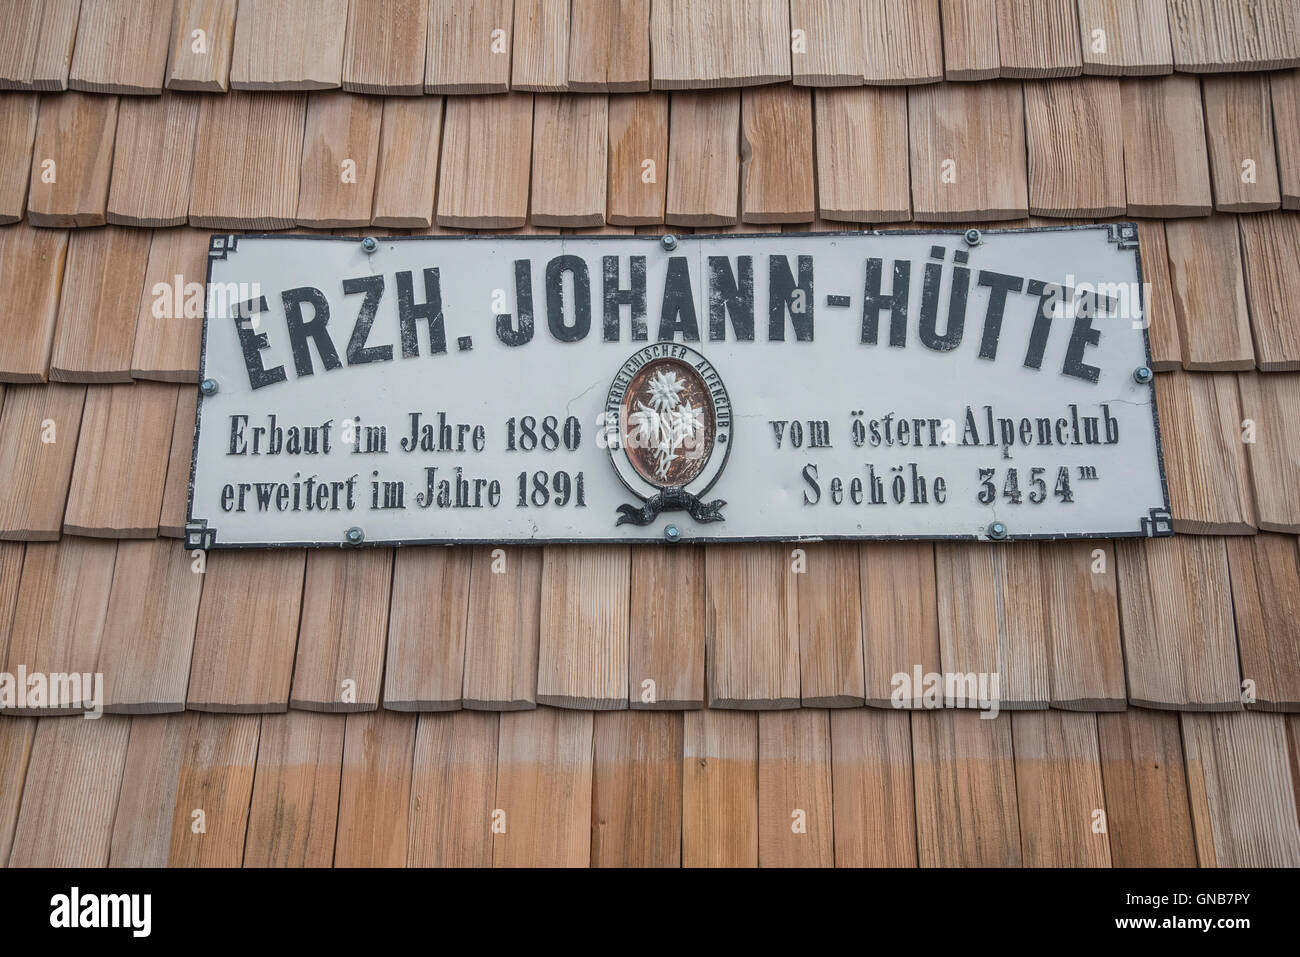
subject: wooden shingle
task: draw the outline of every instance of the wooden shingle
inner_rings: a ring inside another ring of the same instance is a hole
[[[1020,822],[1023,865],[1030,867],[1111,867],[1111,857],[1104,817],[1099,819],[1096,813],[1105,807],[1096,720],[1093,714],[1069,714],[1057,711],[1016,714],[1011,718],[1015,759],[1017,800]]]
[[[1257,365],[1261,371],[1300,371],[1300,324],[1294,321],[1294,304],[1300,300],[1300,271],[1295,268],[1300,259],[1300,216],[1288,213],[1238,216],[1242,248],[1245,287]]]
[[[161,92],[167,60],[173,4],[171,0],[82,0],[75,49],[69,75],[69,86],[73,89],[100,93],[155,94]]]
[[[1001,71],[1003,77],[1034,78],[1073,76],[1082,72],[1082,62],[1076,0],[996,0]]]
[[[739,87],[786,81],[791,77],[791,27],[787,0],[656,0],[651,4],[650,33],[654,89],[702,89],[718,87]]]
[[[131,720],[125,763],[114,815],[109,860],[111,867],[165,867],[168,861],[177,790],[189,727],[199,716],[177,713],[172,715]]]
[[[347,12],[347,25],[342,65],[342,88],[357,93],[395,95],[418,95],[424,92],[425,61],[429,0],[373,0],[368,4],[350,3]]]
[[[10,638],[10,628],[21,582],[22,570],[25,559],[25,546],[18,542],[0,542],[0,662],[4,662]]]
[[[22,575],[12,620],[4,671],[14,676],[22,666],[29,673],[96,674],[117,548],[117,543],[67,537],[58,542],[30,543],[25,548]],[[94,684],[80,687],[81,700],[58,701],[51,699],[42,707],[29,700],[27,709],[14,708],[12,713],[72,714],[94,706]]]
[[[239,90],[315,90],[336,88],[341,86],[344,42],[347,23],[347,0],[240,0],[236,23],[230,77],[230,86]]]
[[[440,711],[461,707],[465,665],[465,652],[471,561],[470,549],[404,548],[395,551],[392,587],[396,599],[390,603],[387,620],[388,627],[383,692],[383,706],[397,710]]]
[[[1237,376],[1240,384],[1242,436],[1254,439],[1244,444],[1259,514],[1259,529],[1300,534],[1300,440],[1296,435],[1294,424],[1300,414],[1300,374],[1243,374]]]
[[[119,542],[97,668],[104,674],[104,708],[113,712],[144,714],[183,710],[203,577],[194,570],[194,559],[173,541],[155,539]]]
[[[439,225],[463,228],[516,228],[523,225],[527,216],[533,107],[533,95],[521,93],[504,96],[451,97],[447,99],[443,130],[443,157],[439,178],[437,221]],[[486,142],[494,145],[486,153],[480,146]]]
[[[1300,69],[1283,73],[1275,73],[1270,76],[1270,91],[1278,159],[1282,206],[1286,209],[1300,209]]]
[[[8,864],[15,826],[18,819],[32,744],[36,726],[36,719],[8,717],[0,723],[0,772],[7,784],[0,792],[0,861]]]
[[[859,587],[860,577],[859,546],[855,543],[825,543],[805,547],[806,569],[797,576],[801,699],[804,708],[862,706],[865,700],[863,656],[862,617]]]
[[[607,172],[608,97],[596,94],[542,95],[535,96],[533,124],[531,222],[539,226],[572,227],[600,226],[605,222]]]
[[[206,568],[187,696],[188,709],[227,712],[280,712],[287,709],[299,619],[306,553],[300,550],[258,551],[213,551],[206,554]]]
[[[148,230],[110,226],[97,230],[75,230],[70,238],[55,341],[50,362],[50,379],[71,382],[129,382],[135,330],[152,235]]]
[[[917,859],[910,720],[908,713],[865,709],[839,709],[830,714],[832,785],[834,812],[834,850],[836,866],[855,867],[916,867]]]
[[[159,535],[174,538],[183,537],[187,516],[190,478],[196,421],[196,410],[199,393],[197,389],[181,388],[177,390],[177,402],[162,504],[159,519]]]
[[[1097,715],[1099,748],[1104,786],[1106,821],[1113,867],[1152,866],[1193,867],[1197,864],[1188,799],[1178,715],[1133,708],[1124,712]]]
[[[430,0],[424,84],[426,92],[452,94],[499,93],[509,89],[513,4],[512,0]]]
[[[1229,539],[1227,543],[1232,595],[1243,680],[1249,683],[1250,695],[1245,702],[1247,707],[1271,711],[1300,711],[1300,551],[1292,535],[1263,533],[1256,536]]]
[[[514,11],[513,60],[511,79],[511,89],[539,92],[559,92],[568,89],[567,75],[569,59],[570,19],[570,0],[516,0]]]
[[[1230,715],[1182,714],[1181,720],[1198,860],[1205,867],[1300,867],[1300,828],[1297,824],[1296,800],[1288,754],[1287,731],[1282,717],[1249,711]]]
[[[0,229],[0,286],[8,291],[6,308],[0,310],[0,381],[8,383],[38,383],[46,381],[54,337],[69,234],[61,230],[38,229],[25,224],[16,224]]]
[[[488,867],[492,862],[493,811],[500,807],[496,800],[497,764],[500,718],[498,714],[461,711],[448,714],[423,714],[419,716],[414,753],[406,862],[413,867]]]
[[[866,69],[864,45],[865,35],[861,0],[790,0],[790,20],[792,32],[792,64],[794,84],[818,87],[857,86],[862,85]]]
[[[82,0],[12,0],[10,27],[0,38],[0,89],[61,91],[66,89]]]
[[[1144,316],[1148,326],[1147,330],[1153,370],[1158,372],[1182,368],[1182,350],[1178,329],[1177,314],[1174,304],[1164,221],[1157,220],[1139,220],[1137,224],[1142,275],[1144,286]]]
[[[683,546],[670,548],[633,548],[631,566],[629,646],[629,678],[630,706],[635,709],[693,709],[705,706],[705,549]],[[659,598],[667,593],[681,597],[670,606]]]
[[[284,715],[262,715],[253,788],[249,807],[243,864],[247,867],[329,867],[333,860],[344,740],[345,718],[340,715],[328,715],[292,710]]]
[[[1126,209],[1120,86],[1118,81],[1098,78],[1037,81],[1024,85],[1028,163],[1029,210],[1033,215],[1071,217],[1102,217],[1122,215]]]
[[[1130,703],[1142,707],[1187,710],[1240,710],[1240,681],[1225,547],[1222,539],[1190,535],[1140,540],[1128,539],[1116,542],[1121,619]]]
[[[1205,216],[1211,211],[1211,192],[1199,82],[1195,77],[1178,76],[1121,80],[1121,103],[1123,116],[1125,176],[1129,215],[1154,217]]]
[[[252,95],[233,91],[225,95],[205,97],[200,112],[197,142],[205,147],[196,151],[189,213],[191,225],[208,228],[281,229],[293,226],[299,197],[299,180],[307,95],[294,93]],[[221,150],[205,148],[212,143],[224,144]]]
[[[1121,710],[1127,705],[1118,613],[1117,572],[1112,548],[1100,541],[1057,542],[1041,549],[1052,707],[1083,711]]]
[[[122,716],[106,716],[97,720],[38,720],[23,788],[23,798],[7,863],[11,867],[103,867],[108,864],[114,812],[119,793],[127,751],[130,719]]]
[[[778,544],[740,546],[712,545],[706,551],[708,701],[711,708],[785,709],[799,707],[799,657],[797,579],[790,566],[792,561],[789,548]]]
[[[1000,75],[1000,58],[998,36],[998,21],[996,5],[985,0],[940,0],[945,77],[953,81],[971,81],[991,79]]]
[[[1215,208],[1222,212],[1253,212],[1279,208],[1281,200],[1275,153],[1269,82],[1265,76],[1205,77],[1202,87]]]
[[[708,227],[729,225],[736,223],[739,185],[739,151],[740,93],[732,91],[712,93],[680,93],[672,95],[670,108],[669,153],[666,222],[673,225]]]
[[[811,92],[783,85],[743,92],[740,133],[742,221],[749,223],[812,222],[815,211]]]
[[[628,93],[650,89],[650,0],[572,0],[570,12],[568,55],[568,88],[576,93]]]
[[[1180,70],[1190,72],[1216,72],[1278,69],[1300,65],[1300,10],[1287,0],[1264,0],[1251,4],[1223,3],[1218,0],[1169,0],[1169,19],[1175,66]]]
[[[51,384],[43,386],[8,387],[0,420],[0,481],[7,492],[0,500],[0,538],[18,540],[56,540],[61,532],[66,501],[78,440],[86,391],[85,386]]]
[[[920,706],[921,689],[913,689],[913,694],[907,695],[903,686],[894,684],[894,675],[902,674],[911,679],[914,668],[919,665],[923,675],[941,670],[934,544],[926,542],[864,543],[860,545],[860,586],[863,629],[866,704],[876,707],[892,707],[896,701],[904,707]]]
[[[505,812],[505,828],[492,834],[492,858],[494,867],[587,867],[590,861],[593,742],[593,713],[585,711],[570,711],[544,707],[533,710],[501,714],[496,795],[496,806]]]
[[[127,97],[120,104],[106,219],[111,223],[134,226],[177,226],[187,222],[200,102],[200,97],[165,92],[161,97]]]
[[[1147,75],[1166,74],[1172,71],[1173,61],[1167,13],[1167,0],[1079,0],[1078,13],[1084,73],[1107,75]]]
[[[79,93],[47,94],[41,98],[33,150],[28,195],[28,221],[35,226],[91,226],[104,224],[118,108],[118,97]]]
[[[541,549],[519,548],[506,550],[475,547],[472,551],[468,606],[481,611],[468,617],[465,645],[463,701],[465,707],[483,710],[515,710],[535,707],[538,684],[538,659],[541,589],[543,557]]]
[[[544,548],[541,590],[542,595],[537,698],[538,703],[562,707],[603,710],[622,709],[628,707],[628,641],[630,558],[628,547],[572,546]]]
[[[651,714],[628,711],[597,713],[593,719],[593,742],[591,863],[593,867],[678,867],[681,862],[683,746],[683,715],[676,713]]]
[[[383,109],[381,99],[342,92],[309,93],[305,121],[296,220],[299,225],[321,228],[362,226],[370,223]]]
[[[834,859],[830,715],[825,709],[803,708],[784,712],[760,712],[758,719],[758,819],[759,840],[758,861],[760,867],[795,867],[832,866]]]
[[[168,867],[239,867],[242,862],[260,731],[260,715],[199,715],[196,720],[187,722],[174,808],[168,862]],[[196,810],[202,814],[201,823],[195,814]]]
[[[27,93],[0,93],[0,170],[4,171],[4,176],[0,178],[0,224],[18,222],[23,218],[27,203],[28,178],[25,173],[31,166],[39,103],[39,96]]]
[[[826,220],[865,223],[904,221],[911,219],[908,160],[906,151],[899,148],[907,136],[907,92],[901,89],[857,88],[814,91],[814,113],[816,148],[818,214]]]
[[[948,866],[1019,866],[1021,862],[1021,830],[1018,818],[1011,721],[1009,713],[990,720],[970,710],[937,710],[912,713],[912,741],[916,804],[916,824],[920,867]]]
[[[373,712],[348,714],[346,724],[334,856],[334,867],[405,867],[417,715],[378,710]]]
[[[758,714],[709,709],[684,713],[682,800],[682,864],[686,867],[755,867],[758,863],[759,842],[758,745]]]
[[[153,232],[138,308],[130,367],[130,375],[136,379],[191,383],[197,382],[200,357],[209,236],[201,230],[183,227],[172,229],[158,229]]]
[[[1243,425],[1242,407],[1234,375],[1174,373],[1157,377],[1155,386],[1174,531],[1198,534],[1250,534],[1255,526],[1255,512],[1246,465],[1247,448],[1241,441]]]
[[[1028,208],[1024,114],[1020,83],[988,83],[979,85],[943,84],[911,89],[908,93],[911,180],[914,217],[919,221],[985,221],[1025,217]]]
[[[1031,541],[1008,544],[937,543],[935,551],[939,633],[943,671],[950,673],[999,675],[998,687],[987,686],[991,696],[1000,700],[1001,708],[1041,709],[1051,700],[1040,545]],[[963,702],[946,701],[948,707],[979,708],[981,701],[969,698]]]
[[[423,96],[418,98],[390,97],[384,98],[372,216],[372,220],[376,226],[404,228],[429,228],[432,224],[442,129],[443,106],[441,96]]]
[[[864,32],[865,66],[864,76],[868,84],[894,84],[905,85],[937,82],[943,78],[943,54],[938,0],[862,0],[862,20]]]
[[[92,386],[87,391],[81,431],[68,498],[64,529],[69,534],[122,538],[152,538],[157,534],[175,415],[177,387],[161,383],[141,382],[129,385]]]
[[[1252,368],[1255,364],[1236,219],[1231,216],[1214,216],[1204,219],[1170,221],[1165,224],[1171,283],[1185,368],[1195,370],[1226,371]]]
[[[307,557],[302,610],[290,702],[290,707],[326,711],[366,711],[378,708],[392,583],[393,549],[378,548],[357,550],[314,550]]]
[[[237,0],[177,0],[173,13],[171,46],[168,61],[165,86],[177,91],[223,93],[228,90],[236,20]]]
[[[608,223],[620,225],[658,224],[664,221],[668,177],[669,133],[669,97],[665,94],[650,93],[637,95],[615,95],[608,99]]]

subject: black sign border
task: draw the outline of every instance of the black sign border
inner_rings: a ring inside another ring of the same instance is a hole
[[[196,406],[194,443],[192,447],[183,540],[185,548],[205,550],[435,546],[532,546],[570,544],[665,545],[664,538],[655,536],[600,538],[595,537],[510,539],[431,538],[367,540],[360,543],[310,541],[300,542],[230,543],[218,541],[217,528],[194,516],[194,489],[203,403],[201,392]],[[1117,532],[1007,534],[1000,542],[1092,540],[1161,537],[1174,535],[1154,377],[1146,386],[1152,391],[1150,404],[1163,505],[1138,518],[1140,528]],[[796,543],[837,542],[990,541],[986,534],[924,535],[692,536],[682,527],[679,544]],[[365,237],[292,233],[211,233],[209,239],[204,289],[204,307],[199,376],[200,384],[206,377],[209,292],[213,262],[236,250],[239,240],[266,239],[313,240],[362,243]],[[1106,223],[980,229],[981,236],[1102,229],[1113,235],[1127,227],[1132,232],[1138,294],[1144,320],[1142,332],[1146,368],[1151,368],[1152,362],[1140,248],[1135,220],[1123,220]],[[555,234],[511,234],[471,233],[463,234],[378,236],[380,243],[439,241],[555,241]],[[968,230],[960,228],[948,230],[913,229],[800,232],[792,236],[845,239],[858,237],[929,236],[962,239]],[[673,235],[666,230],[657,234],[580,234],[582,240],[660,243],[664,235]],[[714,233],[683,234],[691,240],[772,239],[773,233]]]

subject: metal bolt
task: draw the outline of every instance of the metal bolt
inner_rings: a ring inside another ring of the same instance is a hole
[[[216,380],[211,378],[207,378],[201,381],[199,388],[202,395],[207,396],[215,395],[218,391],[218,384]]]
[[[670,543],[676,543],[680,538],[680,532],[677,526],[672,524],[670,524],[664,528],[664,536],[666,541]]]
[[[661,244],[664,250],[671,252],[677,248],[678,242],[676,236],[669,234],[665,234],[661,239]]]
[[[972,246],[978,246],[982,240],[982,235],[979,229],[972,228],[965,231],[963,238],[967,245]]]
[[[347,543],[353,545],[358,545],[362,543],[365,537],[363,531],[360,527],[354,526],[347,529],[345,536]]]
[[[1001,541],[1007,538],[1008,531],[1006,525],[1001,522],[994,522],[988,528],[988,537],[992,540],[997,541]]]
[[[1150,384],[1154,377],[1153,371],[1149,367],[1143,366],[1135,369],[1133,375],[1134,381],[1140,385]]]
[[[368,237],[363,238],[361,245],[362,249],[368,254],[374,253],[379,248],[378,240],[374,237]]]

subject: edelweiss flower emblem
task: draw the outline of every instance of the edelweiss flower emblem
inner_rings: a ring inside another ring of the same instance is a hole
[[[727,456],[731,427],[731,406],[716,369],[701,355],[688,347],[671,343],[660,343],[642,350],[623,364],[606,401],[606,425],[612,435],[609,448],[622,482],[647,503],[644,507],[622,506],[620,522],[649,523],[660,510],[685,509],[700,521],[721,521],[720,501],[707,506],[697,498],[717,480]]]

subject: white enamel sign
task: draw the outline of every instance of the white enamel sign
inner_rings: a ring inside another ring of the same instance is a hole
[[[192,547],[494,542],[1114,537],[1171,533],[1146,335],[1138,239],[1131,223],[1037,230],[642,237],[349,238],[213,236],[187,542]]]

